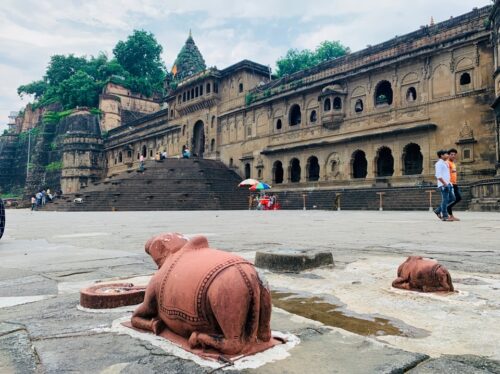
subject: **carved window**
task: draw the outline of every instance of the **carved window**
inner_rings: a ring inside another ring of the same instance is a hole
[[[131,159],[132,157],[132,152],[130,149],[127,153],[127,158]]]
[[[234,164],[233,158],[230,158],[229,163],[229,167],[233,167],[233,162]]]
[[[199,88],[199,95],[202,96],[203,94],[203,85],[200,85]]]
[[[364,108],[363,101],[361,99],[357,99],[355,103],[354,109],[356,113],[360,113],[363,112]]]
[[[215,116],[212,116],[211,123],[211,128],[214,128],[214,126],[216,118]]]
[[[463,160],[469,160],[473,157],[470,156],[472,156],[471,149],[466,148],[464,149],[463,150]]]
[[[281,130],[282,128],[282,123],[281,119],[278,119],[276,122],[276,130]]]
[[[258,179],[262,179],[262,169],[258,169]]]
[[[170,117],[173,118],[174,116],[174,111],[172,108],[170,111]]]
[[[123,159],[122,152],[119,152],[118,157],[118,162],[121,163],[123,162]]]
[[[211,91],[211,85],[212,84],[208,83],[206,85],[206,92],[208,95]]]
[[[211,142],[210,148],[211,152],[214,152],[215,148],[215,138],[214,140],[212,137]]]
[[[183,102],[187,101],[186,100],[186,92],[183,92],[182,99]]]
[[[408,102],[412,102],[416,101],[417,97],[417,93],[415,87],[409,87],[406,93],[406,101]]]
[[[469,73],[462,73],[460,77],[460,85],[463,86],[469,85],[471,82],[471,77]]]
[[[289,125],[292,126],[300,125],[301,121],[301,110],[299,105],[296,104],[291,107],[289,117]]]
[[[393,92],[392,88],[391,83],[385,80],[380,82],[379,82],[375,91],[375,105],[377,106],[388,105],[392,105],[393,99]]]
[[[335,97],[333,101],[333,109],[336,110],[341,110],[342,108],[342,101],[340,97]]]
[[[195,97],[198,97],[199,95],[199,90],[198,85],[195,89]]]
[[[310,121],[311,123],[315,123],[317,120],[317,114],[316,110],[312,110],[310,114]]]
[[[241,93],[242,93],[244,88],[243,83],[239,83],[238,89],[240,94]]]
[[[331,109],[331,102],[330,98],[326,98],[324,101],[323,108],[325,112],[330,111]]]

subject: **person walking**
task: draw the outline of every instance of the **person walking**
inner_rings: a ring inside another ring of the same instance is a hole
[[[139,171],[142,172],[144,171],[144,158],[143,154],[141,154],[139,160],[140,162]]]
[[[437,181],[437,186],[440,191],[441,195],[441,205],[433,212],[443,221],[449,221],[448,210],[448,205],[452,203],[455,199],[453,193],[453,187],[450,182],[450,170],[449,166],[447,162],[449,156],[448,151],[444,150],[440,150],[436,153],[439,159],[435,165],[435,174]]]
[[[36,199],[34,195],[32,195],[31,198],[31,211],[35,211],[36,209]]]
[[[42,206],[45,206],[46,204],[47,199],[47,195],[45,190],[44,188],[41,192],[42,197],[41,198],[41,202]]]
[[[450,172],[450,181],[453,187],[453,191],[455,199],[451,204],[449,204],[447,209],[448,213],[449,219],[453,221],[459,221],[461,220],[454,216],[452,208],[459,202],[462,200],[460,189],[457,183],[457,170],[455,162],[458,151],[453,148],[448,151],[449,157],[447,161],[449,166]]]

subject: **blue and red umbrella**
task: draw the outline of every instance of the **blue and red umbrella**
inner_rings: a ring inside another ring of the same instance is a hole
[[[271,186],[263,182],[258,182],[257,184],[253,185],[248,189],[251,191],[258,191],[271,189]]]

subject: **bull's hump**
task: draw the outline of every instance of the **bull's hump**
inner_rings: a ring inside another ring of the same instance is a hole
[[[209,246],[207,238],[203,236],[196,236],[191,239],[185,244],[184,249],[190,250],[197,249],[208,248]]]

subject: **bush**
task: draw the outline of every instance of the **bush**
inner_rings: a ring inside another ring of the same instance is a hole
[[[57,162],[53,162],[47,165],[46,164],[45,171],[47,172],[58,171],[62,169],[63,165],[62,161],[55,161]]]

